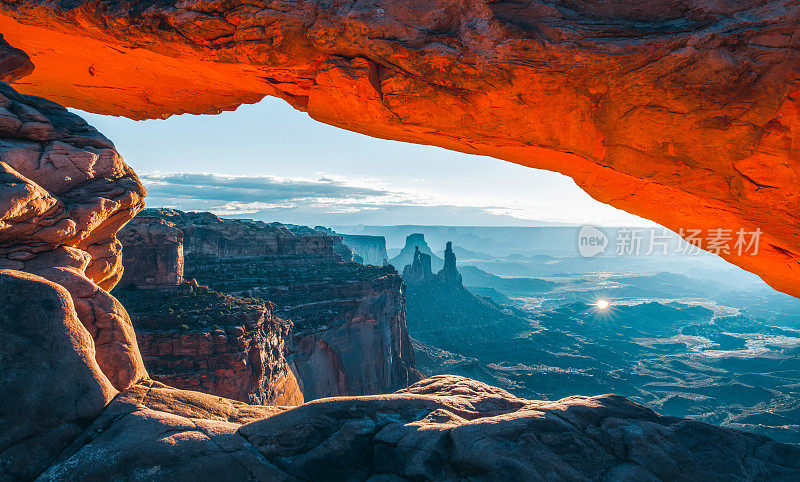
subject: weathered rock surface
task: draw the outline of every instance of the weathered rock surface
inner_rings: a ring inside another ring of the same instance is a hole
[[[142,356],[151,378],[176,388],[193,390],[254,404],[283,405],[298,405],[304,401],[297,382],[284,357],[284,344],[291,340],[291,323],[277,317],[272,304],[219,293],[206,287],[185,283],[179,287],[156,289],[135,289],[120,287],[113,292],[126,306],[131,316]]]
[[[263,2],[111,2],[26,0],[1,3],[0,29],[9,43],[29,54],[37,69],[18,87],[74,107],[137,118],[156,117],[183,112],[215,112],[275,94],[320,121],[378,137],[435,145],[565,173],[595,198],[674,229],[763,230],[759,254],[721,252],[722,257],[758,274],[777,289],[800,296],[798,160],[798,93],[800,6],[790,0],[767,0],[747,3],[692,0],[673,2],[547,2],[439,0],[412,3],[384,0],[376,3],[306,0],[290,4]]]
[[[697,422],[660,416],[619,396],[573,397],[554,402],[518,400],[506,392],[468,379],[456,377],[434,377],[395,394],[318,400],[287,411],[276,408],[258,414],[265,418],[240,425],[258,411],[161,386],[146,388],[138,385],[118,397],[58,462],[43,475],[42,480],[62,480],[80,476],[91,478],[118,475],[135,480],[182,480],[191,478],[237,480],[395,480],[413,478],[437,480],[793,480],[800,472],[797,448],[772,442],[764,437],[728,430]]]
[[[146,375],[128,316],[123,307],[105,291],[115,285],[122,273],[120,245],[114,234],[143,207],[144,190],[136,176],[117,153],[112,143],[78,117],[57,104],[40,98],[21,95],[0,82],[0,267],[34,273],[63,286],[70,292],[79,318],[94,338],[97,362],[117,389],[123,390]]]
[[[165,480],[181,481],[196,480],[226,480],[237,481],[286,479],[243,438],[235,433],[241,424],[282,412],[282,408],[249,405],[197,392],[179,390],[151,381],[145,381],[120,394],[106,408],[72,444],[65,449],[61,459],[40,476],[40,480],[54,481],[73,480],[99,480],[118,479],[142,481]]]
[[[71,296],[63,287],[37,276],[12,270],[0,270],[0,427],[0,480],[31,479],[43,471],[67,444],[71,443],[117,393],[95,360],[93,340],[77,317]]]
[[[120,282],[122,286],[146,289],[155,289],[179,286],[183,283],[183,233],[172,223],[161,218],[152,218],[144,216],[137,216],[118,233],[118,237],[124,248],[123,256],[125,269]]]
[[[24,52],[9,45],[3,38],[2,34],[0,34],[0,81],[5,82],[10,82],[26,76],[32,72],[34,67],[28,56]]]
[[[132,319],[143,358],[153,379],[181,389],[195,390],[249,403],[287,405],[298,405],[304,400],[297,381],[286,362],[284,345],[291,341],[291,323],[274,315],[274,307],[271,303],[218,293],[193,281],[184,281],[183,254],[183,232],[172,223],[161,218],[140,215],[127,224],[118,235],[123,245],[124,274],[120,286],[113,292],[127,307]]]
[[[187,256],[187,274],[219,290],[244,296],[274,300],[278,314],[294,322],[291,361],[299,378],[306,400],[327,396],[382,393],[402,387],[415,380],[413,358],[405,322],[405,305],[402,281],[392,267],[380,268],[317,258],[294,258],[280,257],[257,260],[224,260]]]

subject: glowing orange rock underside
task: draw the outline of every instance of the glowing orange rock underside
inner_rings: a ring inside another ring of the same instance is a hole
[[[205,49],[171,38],[145,39],[139,34],[135,43],[110,37],[86,20],[92,13],[76,13],[78,19],[41,21],[46,27],[21,24],[0,14],[0,30],[10,44],[27,52],[37,69],[14,85],[20,92],[44,96],[62,104],[90,111],[142,119],[181,113],[214,113],[257,101],[269,94],[281,97],[319,121],[380,138],[434,145],[462,152],[487,155],[532,167],[565,173],[594,198],[673,229],[694,228],[762,229],[761,248],[757,256],[722,255],[729,261],[755,273],[778,290],[800,297],[798,155],[799,121],[797,81],[790,75],[798,64],[795,52],[771,62],[720,62],[698,49],[688,53],[673,44],[671,55],[642,62],[641,56],[616,58],[587,50],[554,49],[551,69],[515,61],[500,65],[477,58],[464,65],[433,50],[396,49],[375,62],[356,41],[336,52],[336,38],[346,37],[337,26],[314,31],[315,49],[297,39],[297,48],[257,49],[224,51],[213,46]],[[760,84],[742,87],[742,71],[759,69]],[[669,77],[670,65],[690,61],[697,64]],[[561,71],[557,68],[568,55],[580,69]],[[698,84],[690,90],[669,90],[682,82]],[[787,39],[782,46],[797,52]]]

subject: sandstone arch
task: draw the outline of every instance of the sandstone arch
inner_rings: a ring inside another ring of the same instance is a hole
[[[150,3],[25,1],[0,3],[0,29],[8,43],[28,53],[37,69],[14,85],[22,92],[45,96],[69,106],[139,119],[185,112],[217,112],[275,94],[320,121],[379,137],[436,145],[568,174],[594,198],[673,228],[759,228],[764,232],[759,256],[723,255],[728,260],[759,275],[775,288],[800,296],[798,156],[798,6],[785,0],[751,2],[683,0],[672,2],[531,2],[458,0],[357,2],[306,0],[295,2],[187,1]]]

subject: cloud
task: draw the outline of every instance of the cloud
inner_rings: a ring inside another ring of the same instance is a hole
[[[179,199],[198,199],[239,203],[256,202],[268,203],[332,199],[363,199],[371,197],[382,197],[392,195],[389,191],[354,185],[349,185],[342,181],[329,177],[323,177],[319,179],[283,178],[271,176],[236,176],[207,173],[156,173],[144,173],[141,177],[152,197]]]
[[[141,174],[140,178],[148,191],[147,205],[151,207],[168,207],[190,211],[210,211],[223,216],[247,217],[269,221],[277,221],[307,225],[343,223],[402,224],[414,223],[439,224],[447,223],[454,224],[526,225],[531,221],[514,217],[512,211],[502,206],[480,206],[460,205],[447,199],[433,198],[420,193],[386,189],[382,187],[379,180],[346,178],[324,175],[314,179],[267,176],[237,176],[209,173],[177,173],[153,172]]]
[[[380,179],[347,177],[322,174],[315,178],[264,176],[240,176],[212,173],[192,173],[146,172],[139,176],[148,191],[146,202],[149,207],[168,207],[188,211],[209,211],[221,216],[240,217],[305,225],[358,224],[392,225],[407,224],[507,226],[532,226],[555,223],[579,224],[583,223],[602,224],[602,218],[613,219],[615,210],[590,199],[566,205],[559,198],[544,196],[521,199],[502,197],[477,197],[468,191],[447,193],[434,190],[420,190],[416,184],[405,181],[400,188],[397,181],[389,187]],[[620,211],[619,219],[623,221],[632,217]]]

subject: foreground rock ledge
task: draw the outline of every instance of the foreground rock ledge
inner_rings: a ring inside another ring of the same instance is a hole
[[[452,376],[438,376],[418,383],[396,394],[323,399],[289,410],[273,407],[245,406],[194,392],[180,391],[153,383],[138,385],[118,396],[57,462],[44,473],[42,480],[121,477],[137,480],[335,480],[453,480],[476,479],[509,480],[790,480],[800,477],[799,449],[756,436],[683,419],[663,417],[620,396],[572,397],[555,402],[520,400],[501,390],[468,379]]]
[[[160,117],[183,112],[215,113],[274,94],[318,120],[377,137],[441,146],[568,174],[594,198],[674,229],[763,230],[758,256],[721,253],[726,259],[759,275],[777,289],[800,296],[798,154],[799,4],[786,0],[751,2],[627,2],[555,2],[446,0],[357,2],[305,0],[290,3],[261,1],[69,2],[23,0],[0,2],[0,29],[9,45],[25,52],[37,68],[15,85],[23,92],[42,95],[72,107],[135,118]],[[15,79],[29,70],[17,68],[8,78]]]

